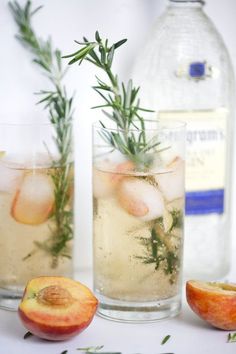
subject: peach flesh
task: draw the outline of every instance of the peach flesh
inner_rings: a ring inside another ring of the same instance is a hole
[[[97,305],[97,300],[89,289],[80,283],[68,278],[60,277],[39,277],[32,280],[28,283],[18,310],[19,315],[25,327],[33,334],[41,338],[49,340],[64,340],[78,334],[86,328],[92,320],[96,311]]]
[[[209,323],[213,326],[220,329],[229,330],[236,330],[236,284],[232,284],[208,282],[194,281],[193,280],[186,283],[186,293],[187,301],[192,310],[201,318]]]

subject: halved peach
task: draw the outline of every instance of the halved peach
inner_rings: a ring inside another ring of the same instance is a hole
[[[146,181],[142,179],[134,177],[127,177],[122,180],[117,191],[117,198],[122,208],[126,210],[130,214],[139,218],[144,221],[149,221],[157,218],[163,215],[164,211],[164,201],[162,195],[159,190],[150,184]]]
[[[76,335],[82,331],[89,325],[93,318],[97,308],[98,301],[87,287],[78,282],[68,278],[62,277],[44,277],[33,278],[26,286],[23,297],[19,306],[18,311],[21,320],[28,331],[41,338],[49,340],[64,340]]]
[[[11,214],[15,220],[21,223],[26,224],[35,225],[40,224],[46,221],[51,213],[53,209],[54,203],[54,186],[51,177],[45,174],[38,172],[33,171],[29,173],[26,173],[21,184],[14,197],[11,210]]]
[[[207,282],[191,280],[186,283],[186,293],[187,301],[192,310],[200,317],[215,327],[226,330],[236,330],[236,284],[228,283]]]

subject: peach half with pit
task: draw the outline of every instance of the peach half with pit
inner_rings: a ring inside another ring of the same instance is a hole
[[[187,301],[192,310],[201,318],[209,323],[213,326],[220,329],[229,330],[236,330],[236,284],[230,283],[208,282],[199,281],[191,280],[186,282],[186,293]]]
[[[87,287],[80,283],[71,279],[63,277],[43,276],[30,280],[25,289],[18,311],[21,321],[28,331],[37,336],[44,339],[58,341],[67,339],[78,334],[86,328],[91,322],[97,309],[98,301],[91,291]]]

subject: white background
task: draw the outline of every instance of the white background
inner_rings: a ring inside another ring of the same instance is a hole
[[[33,337],[25,341],[21,338],[25,332],[15,313],[0,311],[0,354],[36,354],[40,353],[51,354],[58,354],[66,349],[70,349],[69,353],[80,353],[74,349],[83,346],[105,344],[105,350],[121,350],[123,354],[141,352],[145,354],[154,354],[168,352],[172,352],[176,354],[236,354],[236,344],[226,344],[227,332],[215,330],[207,325],[195,316],[186,306],[182,314],[176,319],[155,324],[135,325],[113,323],[97,318],[88,329],[79,337],[65,343],[53,343],[43,342]],[[125,49],[120,49],[120,55],[116,65],[116,69],[124,79],[128,78],[136,55],[142,48],[142,44],[157,15],[164,9],[165,0],[34,0],[35,6],[43,4],[44,8],[35,18],[34,25],[40,35],[45,38],[51,33],[54,42],[65,53],[69,53],[75,49],[74,39],[81,39],[84,34],[91,39],[96,29],[113,41],[125,37],[129,39]],[[41,109],[34,105],[36,99],[31,93],[45,87],[45,82],[35,68],[30,62],[30,58],[13,37],[16,29],[7,9],[7,0],[0,0],[0,102],[1,106],[0,121],[25,121],[40,119],[43,115]],[[76,102],[76,113],[75,117],[77,122],[75,137],[77,148],[77,167],[78,165],[76,218],[77,224],[76,263],[81,269],[91,266],[91,167],[91,136],[90,131],[91,121],[96,118],[96,113],[90,111],[90,107],[96,103],[96,98],[89,86],[93,85],[95,72],[88,65],[80,67],[72,66],[67,81],[69,90],[77,89]],[[223,36],[236,67],[236,0],[207,0],[206,10]],[[171,334],[171,339],[164,347],[160,345],[161,340],[167,334]],[[81,280],[90,284],[86,274],[81,273]],[[236,199],[234,191],[233,207],[236,208]],[[236,266],[229,279],[235,280],[234,273]],[[234,247],[233,256],[236,250],[236,243],[234,238]],[[234,220],[233,229],[233,236],[236,229]]]
[[[81,40],[84,35],[92,39],[97,28],[104,37],[109,37],[112,42],[124,38],[128,38],[128,43],[120,50],[118,58],[115,64],[115,70],[121,75],[124,80],[128,79],[130,74],[135,57],[142,48],[142,44],[158,15],[163,11],[167,1],[162,0],[44,0],[33,0],[34,6],[44,5],[43,9],[35,16],[34,25],[39,35],[46,39],[50,34],[56,46],[60,48],[65,55],[77,49],[73,39]],[[98,113],[89,109],[98,101],[90,86],[94,83],[95,70],[86,64],[79,67],[75,64],[70,70],[67,80],[69,92],[77,91],[75,103],[76,109],[75,117],[76,121],[75,138],[77,149],[77,167],[76,234],[76,264],[80,269],[91,265],[91,147],[91,122],[96,118]],[[0,121],[25,121],[40,120],[44,114],[39,106],[35,106],[36,98],[32,93],[47,87],[46,81],[30,61],[30,57],[14,38],[16,27],[8,11],[7,0],[0,0],[0,42],[1,46],[0,65],[0,100],[1,106]],[[236,23],[235,19],[236,11],[236,0],[208,0],[205,9],[221,33],[228,48],[233,62],[236,67]],[[233,198],[234,206],[236,198]],[[23,0],[18,1],[23,4]]]

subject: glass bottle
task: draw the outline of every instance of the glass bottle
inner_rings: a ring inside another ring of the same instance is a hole
[[[169,5],[164,13],[157,21],[145,45],[138,56],[134,69],[134,79],[141,87],[141,94],[142,102],[149,108],[154,109],[160,120],[169,119],[184,120],[187,124],[187,157],[186,180],[185,267],[185,277],[192,277],[212,280],[222,278],[228,273],[230,266],[230,202],[231,188],[233,111],[234,79],[232,67],[228,53],[223,41],[212,22],[203,10],[204,2],[199,0],[169,0]]]

